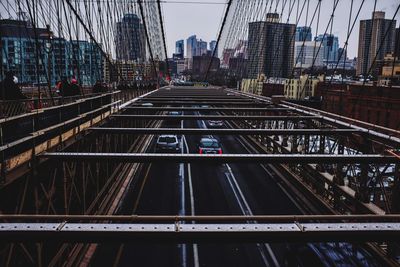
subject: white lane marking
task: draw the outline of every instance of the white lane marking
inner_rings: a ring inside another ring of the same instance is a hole
[[[253,216],[253,213],[239,185],[238,185],[236,177],[235,177],[231,168],[228,164],[225,164],[228,170],[229,174],[225,173],[225,174],[233,192],[238,203],[243,214],[251,216]],[[268,243],[263,243],[266,249],[274,264],[274,266],[280,266],[280,265],[271,247]],[[266,266],[269,266],[269,262],[265,255],[264,254],[261,249],[261,245],[262,244],[258,243],[256,244],[260,251],[260,253]],[[240,203],[243,202],[243,205]],[[243,206],[244,204],[245,208]]]
[[[192,179],[191,170],[191,164],[187,163],[188,178],[189,188],[190,205],[191,209],[191,215],[193,216],[195,215],[194,196]],[[193,243],[192,248],[193,246],[193,255],[194,267],[200,267],[199,257],[198,252],[198,247],[196,243]],[[182,155],[184,150],[185,149],[186,149],[186,153],[190,153],[189,150],[185,135],[182,135],[181,142],[181,147]],[[184,126],[184,122],[185,121],[181,120],[181,127],[183,130]],[[182,112],[182,117],[184,113],[185,112]]]
[[[180,163],[179,175],[180,179],[180,197],[181,195],[180,202],[180,206],[179,215],[186,215],[185,206],[185,176],[184,163]],[[180,244],[179,246],[181,249],[181,258],[182,267],[186,267],[187,265],[187,253],[186,244]],[[183,138],[181,138],[180,146],[181,150],[181,154],[185,153],[184,152],[183,145]],[[181,119],[181,128],[183,128],[183,122]]]
[[[188,173],[189,190],[190,196],[191,214],[191,215],[195,215],[194,197],[192,180],[191,171],[191,164],[189,163],[187,163]],[[183,143],[184,144],[186,149],[186,153],[189,153],[189,148],[186,139],[187,138],[183,135],[182,137]]]
[[[233,192],[241,210],[244,215],[253,215],[253,213],[237,182],[236,178],[233,173],[231,167],[227,164],[223,164],[227,167],[229,174],[228,176],[225,172],[225,174]],[[268,243],[264,243],[263,245],[264,245],[275,266],[280,266],[280,265],[271,247]],[[256,244],[260,252],[262,258],[266,266],[269,266],[269,262],[261,248],[261,245],[262,244],[258,243]],[[201,120],[203,127],[207,129],[206,123],[202,120]],[[241,201],[246,207],[246,209],[244,209],[242,204]],[[215,138],[211,135],[209,135],[210,138]],[[235,185],[234,187],[232,183],[233,182],[229,181],[232,180]],[[240,196],[240,199],[236,191],[237,190]],[[230,175],[231,179],[229,178],[229,175]]]

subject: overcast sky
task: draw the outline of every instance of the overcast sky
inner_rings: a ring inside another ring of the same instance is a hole
[[[168,56],[170,57],[175,51],[175,41],[181,39],[185,39],[185,52],[186,50],[186,39],[190,36],[194,34],[205,41],[209,42],[216,39],[220,26],[225,7],[225,4],[195,4],[189,3],[185,4],[179,3],[163,3],[163,9],[168,50]],[[219,0],[198,0],[198,2],[211,2],[224,3],[227,1]],[[184,0],[180,2],[193,2],[193,0]]]
[[[194,34],[205,41],[209,42],[216,39],[219,31],[222,19],[226,6],[227,0],[163,0],[162,3],[168,51],[169,58],[175,50],[175,40],[184,39],[186,44],[186,39],[190,36]],[[335,14],[332,33],[338,36],[340,45],[342,48],[346,39],[350,7],[351,0],[340,0]],[[366,0],[349,40],[348,57],[357,57],[359,28],[359,20],[364,19],[370,19],[374,6],[375,0]],[[320,23],[318,33],[321,34],[324,32],[332,11],[334,0],[322,0]],[[377,0],[376,11],[386,11],[386,18],[391,20],[400,2],[400,0]],[[305,0],[233,0],[231,11],[234,10],[235,4],[240,3],[275,3],[297,3],[299,2],[301,6]],[[15,0],[0,0],[0,18],[16,17],[13,14],[9,15],[8,12],[16,7]],[[310,0],[308,24],[310,22],[311,14],[314,10],[318,0]],[[352,16],[353,20],[362,0],[354,0]],[[101,36],[110,40],[98,39],[98,41],[104,43],[109,41],[112,53],[114,52],[112,36],[107,37]],[[104,17],[103,22],[110,33],[115,25],[112,23],[107,24]],[[295,13],[296,11],[296,5],[290,18],[289,22],[294,24],[296,19]],[[305,15],[304,11],[298,26],[306,26]],[[283,15],[283,21],[286,21],[288,14],[288,8],[289,4],[287,4]],[[316,18],[312,26],[312,35],[315,36],[316,32]],[[48,17],[40,15],[39,20],[47,23]],[[400,15],[400,11],[396,16],[397,21],[396,26],[399,27]],[[54,6],[56,1],[52,0],[40,0],[46,3],[52,3]],[[126,0],[130,5],[134,5],[137,0]],[[238,38],[242,39],[247,39],[247,33],[243,32],[243,35]],[[243,27],[244,29],[248,28],[247,22]],[[243,11],[252,10],[250,11],[258,12],[249,8]],[[114,0],[110,3],[122,3]],[[221,50],[224,48],[222,43],[219,48]],[[84,13],[83,5],[80,12]],[[58,29],[53,24],[52,29]],[[95,21],[94,29],[98,26]],[[280,6],[278,5],[278,12],[280,12]],[[25,5],[25,0],[20,2]],[[264,14],[260,13],[259,19]],[[97,21],[98,16],[94,16]],[[82,0],[81,5],[85,2]],[[64,30],[68,29],[64,26]],[[103,1],[98,1],[104,4]]]
[[[179,39],[185,39],[185,45],[187,37],[194,34],[208,42],[213,39],[216,39],[222,18],[226,5],[213,4],[175,3],[163,3],[163,7],[168,49],[168,56],[171,56],[175,49],[175,41]],[[346,40],[351,0],[341,0],[337,7],[332,30],[333,34],[338,35],[341,48]],[[376,11],[386,11],[386,19],[391,19],[400,3],[400,0],[377,0]],[[323,0],[321,8],[321,22],[319,28],[319,34],[324,32],[332,12],[333,0]],[[348,57],[357,57],[359,26],[359,21],[357,21],[349,40],[349,48]],[[366,0],[360,12],[359,19],[369,19],[374,8],[374,0]],[[353,20],[363,0],[354,0],[353,15]],[[207,3],[210,2],[225,3],[228,1],[220,0],[197,0],[197,2]],[[318,1],[316,0],[310,0],[310,12],[313,11]],[[400,12],[396,15],[397,25],[399,28]],[[316,22],[312,26],[312,33],[315,37]],[[295,24],[295,16],[291,16],[290,22]],[[305,25],[305,21],[303,18],[298,25],[301,26]],[[178,2],[193,2],[193,0],[182,0]],[[284,12],[283,18],[286,20],[288,12]],[[235,0],[238,1],[262,1],[260,0]],[[300,0],[301,5],[304,2]],[[167,2],[173,0],[165,0]]]

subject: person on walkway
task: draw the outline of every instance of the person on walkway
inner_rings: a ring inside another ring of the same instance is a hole
[[[82,91],[80,85],[79,87],[78,81],[74,78],[73,77],[71,81],[70,92],[71,92],[71,96],[77,96],[82,95]]]
[[[99,80],[97,80],[93,87],[92,91],[94,94],[98,94],[107,92],[107,89],[104,83],[103,83]]]
[[[19,87],[14,81],[14,73],[10,71],[6,72],[4,80],[0,82],[0,99],[3,100],[14,100],[27,99],[27,98],[21,91]]]
[[[57,85],[59,93],[60,96],[65,97],[71,96],[71,91],[70,87],[71,87],[66,77],[63,77],[60,83]]]

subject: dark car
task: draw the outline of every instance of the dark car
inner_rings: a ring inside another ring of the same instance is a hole
[[[220,144],[218,140],[214,138],[202,138],[199,143],[198,149],[200,154],[222,154],[222,149]]]
[[[162,135],[158,137],[156,144],[156,152],[180,152],[180,147],[178,139],[176,135]]]

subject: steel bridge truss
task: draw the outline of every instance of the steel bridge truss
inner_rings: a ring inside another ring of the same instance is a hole
[[[400,146],[399,133],[378,132],[358,125],[350,125],[339,120],[286,103],[280,104],[270,99],[220,90],[210,91],[184,89],[162,90],[136,99],[128,105],[120,106],[120,113],[108,114],[110,119],[81,127],[71,133],[72,140],[41,153],[35,153],[35,147],[26,151],[30,158],[24,165],[6,173],[7,177],[14,177],[2,188],[0,211],[4,214],[21,214],[19,218],[0,217],[0,238],[13,243],[3,250],[2,259],[5,264],[15,263],[16,255],[22,255],[21,262],[43,265],[61,263],[71,255],[78,260],[96,247],[92,244],[64,244],[68,242],[132,241],[137,238],[151,242],[156,238],[175,242],[197,242],[219,238],[224,241],[272,242],[283,236],[289,241],[377,241],[385,243],[398,240],[400,229],[397,218],[391,218],[387,215],[370,220],[346,219],[327,221],[315,215],[308,220],[293,219],[279,222],[245,217],[238,221],[231,217],[229,221],[221,217],[209,218],[198,222],[199,218],[182,218],[161,222],[146,218],[150,221],[114,220],[111,215],[117,211],[127,187],[148,168],[149,164],[159,161],[182,162],[228,162],[257,163],[268,166],[282,174],[279,178],[319,201],[333,213],[367,213],[380,215],[400,212],[399,157],[395,149]],[[157,154],[147,153],[154,136],[159,134],[215,135],[235,135],[248,148],[249,154],[200,155],[196,154]],[[222,120],[229,129],[194,129],[160,128],[161,122],[182,120]],[[74,217],[87,214],[107,216],[93,220]],[[171,115],[171,111],[195,112],[195,115]],[[41,242],[45,239],[54,241],[59,245],[51,247]],[[22,214],[40,215],[33,221]],[[33,245],[18,242],[28,240],[40,243]],[[183,224],[184,220],[193,220],[196,224]],[[68,216],[63,219],[45,216]],[[44,249],[52,256],[44,257]]]

